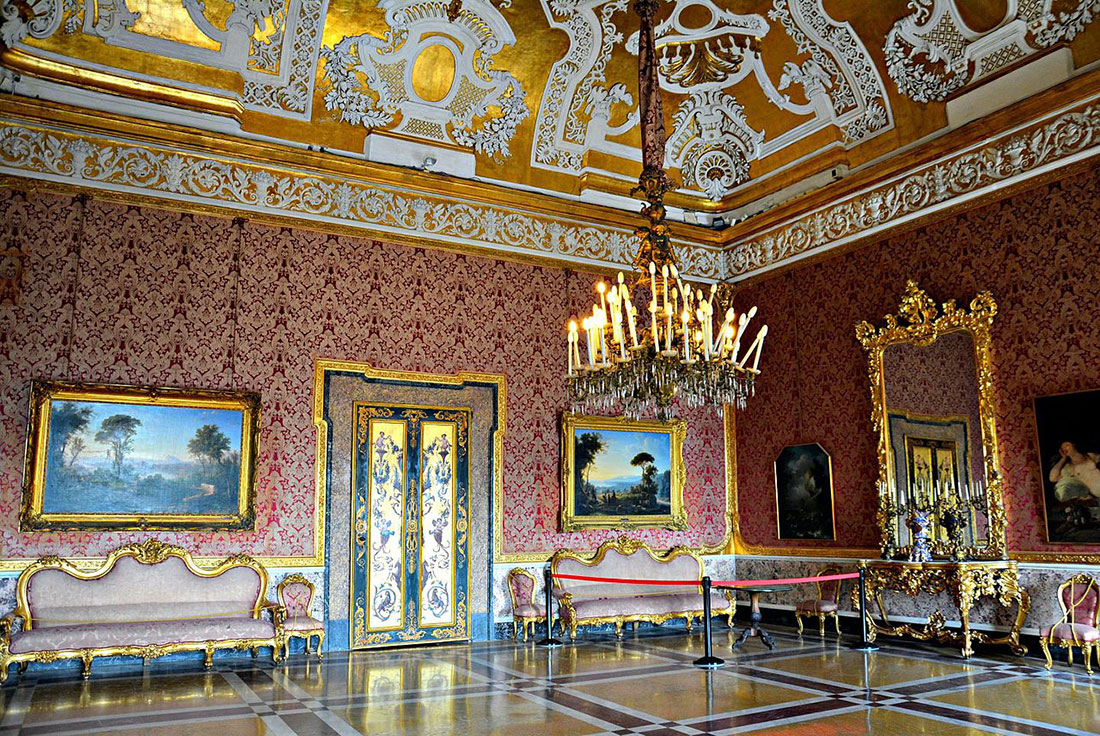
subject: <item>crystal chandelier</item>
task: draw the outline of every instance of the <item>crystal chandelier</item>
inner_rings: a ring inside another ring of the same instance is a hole
[[[753,391],[767,326],[762,326],[746,349],[742,350],[755,307],[739,316],[731,306],[723,311],[723,296],[714,284],[706,292],[683,282],[670,240],[663,197],[673,186],[664,169],[665,127],[661,101],[653,23],[659,0],[636,0],[634,7],[641,20],[638,49],[639,61],[639,95],[643,164],[639,185],[631,191],[646,201],[641,211],[647,222],[636,231],[641,243],[633,264],[637,270],[630,285],[621,272],[609,287],[602,279],[595,287],[599,296],[589,316],[568,322],[568,392],[574,409],[590,414],[619,411],[632,418],[651,413],[666,420],[676,398],[689,407],[712,406],[720,413],[726,404],[742,408]],[[631,295],[639,297],[640,311]],[[582,335],[586,354],[582,360]]]

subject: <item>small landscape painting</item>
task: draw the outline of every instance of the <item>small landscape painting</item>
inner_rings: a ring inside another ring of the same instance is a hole
[[[36,383],[32,412],[32,442],[22,524],[25,529],[168,528],[245,528],[252,516],[252,470],[259,399],[255,394]]]
[[[566,490],[563,508],[563,524],[567,529],[648,526],[674,526],[683,520],[682,497],[682,449],[683,421],[665,423],[567,415],[564,420],[563,445],[565,452],[563,467],[569,469],[563,481]]]
[[[833,540],[835,535],[831,470],[831,458],[817,442],[785,447],[775,462],[778,539],[820,540]]]

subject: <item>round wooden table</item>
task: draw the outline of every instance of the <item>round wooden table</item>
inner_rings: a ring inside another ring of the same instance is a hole
[[[737,650],[749,637],[759,637],[769,650],[774,649],[775,645],[771,635],[760,626],[761,616],[759,605],[759,598],[761,594],[788,591],[792,589],[792,585],[769,585],[767,586],[714,586],[728,590],[748,592],[750,599],[750,625],[744,629],[730,649]]]

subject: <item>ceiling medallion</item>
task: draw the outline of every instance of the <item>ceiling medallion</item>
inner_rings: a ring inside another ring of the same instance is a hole
[[[637,273],[630,285],[621,272],[610,287],[602,280],[595,286],[600,298],[586,318],[568,323],[568,391],[573,408],[588,413],[619,411],[632,418],[651,413],[666,420],[676,399],[690,407],[711,406],[720,414],[726,404],[742,408],[753,392],[767,325],[762,326],[744,353],[739,349],[756,309],[737,315],[732,306],[723,311],[726,293],[712,284],[708,294],[683,283],[665,220],[664,195],[674,186],[665,172],[665,132],[653,21],[658,0],[636,0],[634,6],[641,20],[638,51],[639,101],[644,171],[632,192],[645,200],[641,212],[647,222],[635,231],[641,242],[634,263]],[[637,297],[648,295],[647,319],[639,323],[639,311],[632,299],[632,292]],[[580,343],[583,330],[587,360],[582,360]]]

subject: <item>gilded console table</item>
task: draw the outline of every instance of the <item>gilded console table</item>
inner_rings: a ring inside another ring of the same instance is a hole
[[[1030,607],[1028,592],[1019,586],[1017,566],[1013,561],[982,561],[962,562],[936,561],[925,563],[912,563],[900,561],[864,560],[859,565],[865,572],[867,600],[875,600],[882,621],[876,621],[872,612],[867,610],[868,638],[873,641],[879,633],[891,636],[909,636],[919,640],[961,644],[964,658],[973,655],[972,643],[1005,644],[1017,655],[1025,655],[1028,649],[1019,642],[1020,631]],[[896,591],[917,599],[919,595],[947,592],[960,613],[961,632],[946,628],[944,615],[938,610],[931,612],[925,625],[891,624],[882,600],[883,591]],[[969,615],[972,607],[981,596],[988,596],[1005,609],[1015,603],[1018,611],[1013,627],[1006,636],[997,638],[970,629]],[[853,590],[853,608],[859,610],[858,590]]]

